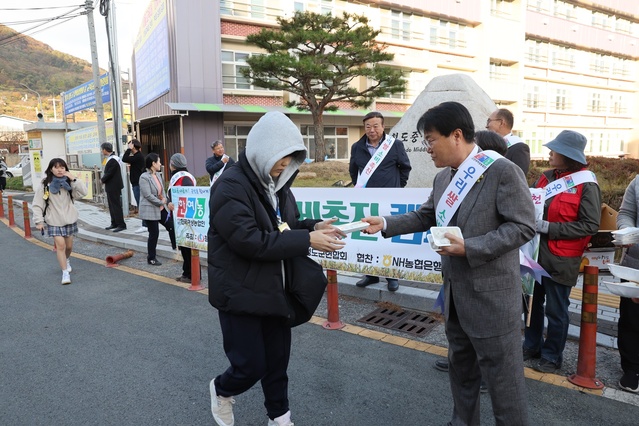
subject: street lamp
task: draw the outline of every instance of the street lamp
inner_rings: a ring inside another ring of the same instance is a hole
[[[20,85],[24,87],[28,90],[36,94],[38,98],[39,108],[39,112],[41,115],[43,110],[42,105],[41,98],[40,94],[36,91],[30,88],[25,84],[23,83],[19,83]]]

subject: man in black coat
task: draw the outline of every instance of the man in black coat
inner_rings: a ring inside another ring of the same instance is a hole
[[[389,187],[402,188],[406,186],[411,168],[410,161],[400,140],[395,139],[381,161],[376,164],[372,159],[384,142],[387,137],[384,131],[384,116],[378,112],[370,112],[363,119],[366,134],[358,141],[352,145],[350,158],[349,171],[353,184],[357,187],[365,187],[372,188]],[[379,277],[367,275],[355,284],[359,287],[365,287],[371,284],[379,282]],[[399,287],[398,280],[393,278],[387,278],[387,286],[389,291],[396,291]],[[367,175],[365,170],[374,170]]]
[[[113,152],[113,147],[111,143],[103,143],[101,146],[102,153],[106,158],[106,163],[102,174],[101,181],[105,186],[105,190],[107,198],[111,220],[111,226],[104,228],[115,232],[119,232],[127,228],[124,219],[121,198],[121,191],[124,187],[121,173],[120,160],[117,155]]]
[[[225,154],[225,149],[222,141],[216,140],[211,146],[214,155],[206,159],[205,167],[207,172],[209,173],[211,183],[212,185],[222,172],[235,163],[235,161],[229,156]]]

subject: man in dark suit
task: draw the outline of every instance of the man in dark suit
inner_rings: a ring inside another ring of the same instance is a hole
[[[382,145],[386,138],[384,131],[384,116],[378,112],[370,112],[364,117],[365,135],[358,141],[352,145],[349,167],[349,171],[353,184],[357,187],[366,187],[370,188],[391,187],[402,188],[406,186],[411,168],[410,162],[404,148],[403,143],[399,140],[395,139],[383,157],[382,161],[377,164],[372,164],[372,159]],[[355,284],[359,287],[365,287],[371,284],[379,282],[379,277],[367,275]],[[398,280],[393,278],[386,278],[388,291],[396,291],[399,287]],[[371,175],[365,176],[364,170],[371,166],[375,166]]]
[[[449,348],[449,374],[454,405],[451,425],[478,425],[480,420],[479,395],[481,377],[487,381],[497,425],[528,425],[528,419],[521,347],[521,289],[519,275],[519,247],[534,237],[535,231],[534,206],[522,171],[513,163],[500,158],[493,162],[464,194],[447,225],[461,228],[463,239],[448,233],[444,234],[452,244],[440,248],[445,297],[445,325]],[[464,106],[456,102],[445,102],[427,111],[419,120],[417,130],[424,134],[427,150],[437,167],[445,167],[434,179],[433,189],[428,199],[418,210],[400,215],[363,218],[371,225],[363,232],[372,233],[384,230],[384,237],[426,231],[437,224],[436,212],[441,215],[440,200],[447,201],[450,195],[446,191],[452,181],[456,185],[463,177],[453,175],[466,159],[480,152],[474,141],[474,126],[471,115]]]
[[[117,155],[113,152],[113,147],[111,143],[103,143],[101,146],[102,154],[106,157],[106,161],[102,175],[101,180],[105,187],[111,221],[111,226],[104,228],[115,232],[119,232],[127,228],[124,219],[121,198],[121,191],[123,187],[123,182],[120,165],[120,160]]]
[[[499,134],[505,139],[508,146],[508,150],[505,157],[520,167],[526,177],[528,172],[530,163],[530,147],[517,136],[512,134],[512,130],[514,123],[514,118],[512,113],[507,109],[502,108],[495,111],[487,118],[486,129],[493,131]]]

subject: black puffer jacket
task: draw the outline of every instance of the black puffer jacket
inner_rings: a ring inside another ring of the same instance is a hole
[[[284,293],[282,260],[296,256],[307,255],[310,245],[309,233],[319,220],[309,220],[299,221],[299,213],[290,187],[295,177],[296,172],[277,193],[282,221],[288,223],[290,231],[280,232],[277,227],[276,212],[267,200],[267,195],[258,178],[249,165],[245,152],[241,152],[237,164],[224,172],[212,187],[210,201],[210,226],[208,234],[208,260],[209,300],[212,306],[222,311],[237,314],[288,317],[289,312]]]

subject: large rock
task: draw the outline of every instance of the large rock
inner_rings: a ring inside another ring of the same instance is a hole
[[[391,130],[391,134],[403,142],[412,166],[412,170],[408,182],[408,187],[432,187],[434,177],[438,171],[422,143],[424,138],[416,131],[416,125],[419,119],[428,109],[447,101],[455,101],[464,105],[472,115],[476,130],[483,130],[487,119],[497,107],[490,97],[483,90],[470,76],[463,74],[453,74],[436,77],[430,82],[397,124]]]

